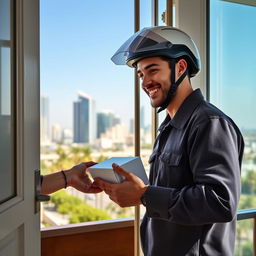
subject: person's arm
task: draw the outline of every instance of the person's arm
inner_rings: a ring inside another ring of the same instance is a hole
[[[60,171],[58,172],[53,173],[46,175],[44,175],[40,178],[42,178],[41,183],[41,194],[50,194],[54,192],[63,188],[65,188],[65,179],[63,175],[65,175]]]
[[[74,166],[70,169],[57,172],[51,174],[45,175],[42,178],[41,189],[41,194],[49,194],[61,189],[69,186],[73,187],[82,192],[87,193],[98,193],[102,191],[99,187],[97,187],[93,184],[92,183],[86,172],[86,169],[91,166],[95,164],[94,162],[85,162]]]
[[[146,203],[147,217],[165,219],[175,223],[186,225],[197,225],[218,222],[227,222],[232,220],[235,216],[240,193],[240,160],[239,152],[243,146],[242,138],[238,137],[236,131],[226,120],[220,119],[214,119],[206,123],[199,126],[193,135],[194,139],[191,140],[190,161],[191,170],[193,174],[194,182],[194,186],[186,186],[181,189],[153,186],[148,186],[143,195],[143,201]],[[142,194],[138,188],[138,181],[131,178],[127,184],[127,177],[124,183],[118,184],[118,186],[97,180],[96,184],[100,186],[110,197],[121,206],[130,206],[139,201]],[[125,193],[121,190],[126,190],[127,199],[124,197]],[[129,201],[129,205],[124,204]]]
[[[157,217],[165,219],[178,224],[196,225],[220,222],[228,222],[232,220],[236,214],[237,207],[240,195],[240,171],[241,165],[239,152],[243,150],[243,140],[237,133],[232,125],[226,120],[217,118],[209,120],[209,122],[199,125],[191,137],[189,148],[190,148],[189,156],[191,169],[194,181],[194,186],[186,186],[181,189],[158,187],[150,186],[146,192],[144,197],[147,207],[147,215],[150,217]]]

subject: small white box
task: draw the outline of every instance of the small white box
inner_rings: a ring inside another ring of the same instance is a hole
[[[144,184],[148,184],[148,178],[141,160],[140,157],[113,157],[109,159],[97,164],[90,167],[88,169],[92,177],[94,178],[98,177],[106,181],[113,183],[121,183],[124,179],[125,178],[121,176],[115,172],[112,168],[112,164],[115,163],[129,172],[130,172],[134,174],[140,178],[144,183]]]

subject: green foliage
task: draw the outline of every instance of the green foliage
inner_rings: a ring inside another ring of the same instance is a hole
[[[255,195],[242,194],[240,198],[239,207],[237,208],[241,209],[245,209],[256,208],[256,199]]]
[[[65,190],[61,190],[51,195],[51,201],[55,206],[57,211],[62,214],[68,214],[69,216],[70,223],[75,223],[79,222],[92,221],[100,220],[111,219],[110,215],[105,211],[100,209],[94,208],[89,205],[85,204],[85,202],[78,198],[67,194]],[[41,167],[42,173],[47,174],[55,172],[59,170],[63,170],[68,169],[77,164],[81,162],[85,162],[90,161],[100,162],[108,159],[102,155],[96,159],[91,158],[91,148],[82,146],[66,147],[60,145],[55,152],[58,156],[57,160],[53,161],[51,165],[47,165],[44,161],[41,161]]]
[[[247,242],[244,246],[243,244],[242,251],[242,255],[245,256],[252,256],[253,254],[253,243],[251,242]]]
[[[41,169],[43,174],[47,174],[55,172],[61,170],[69,169],[73,166],[82,162],[92,161],[96,161],[91,157],[91,149],[88,147],[83,146],[67,147],[63,146],[59,146],[56,150],[55,152],[58,156],[57,160],[53,161],[48,167],[44,161],[41,161]]]
[[[253,256],[253,243],[249,241],[247,242],[242,245],[240,246],[242,247],[236,247],[235,254],[235,256]]]
[[[246,176],[242,178],[242,193],[245,194],[255,194],[256,192],[256,171],[254,170],[250,170],[246,172]]]
[[[44,171],[41,171],[41,174],[47,174],[45,173],[44,172],[45,169],[46,171],[47,167],[44,161],[42,160],[40,160],[40,170],[42,170]]]
[[[107,212],[104,211],[90,206],[85,204],[83,204],[73,210],[72,214],[69,219],[70,221],[70,223],[76,223],[80,222],[93,221],[102,220],[111,219]]]
[[[111,219],[110,215],[107,212],[97,208],[95,208],[85,203],[80,199],[74,196],[67,194],[67,192],[63,190],[60,190],[60,191],[53,193],[51,197],[51,201],[55,206],[57,211],[62,214],[69,214],[69,219],[70,223],[76,223],[90,221],[102,220]]]
[[[125,218],[134,216],[134,212],[133,207],[128,207],[122,208],[120,207],[116,204],[112,202],[111,202],[107,205],[106,210],[109,212],[117,218]]]
[[[152,149],[152,144],[143,144],[141,147],[141,149]]]

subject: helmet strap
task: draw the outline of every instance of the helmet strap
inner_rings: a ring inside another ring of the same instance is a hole
[[[157,112],[158,113],[167,108],[167,107],[170,103],[177,89],[180,84],[188,74],[188,69],[186,69],[184,73],[180,76],[178,80],[175,83],[175,71],[176,61],[177,60],[173,59],[170,61],[171,77],[171,85],[166,98],[163,103],[160,107]]]

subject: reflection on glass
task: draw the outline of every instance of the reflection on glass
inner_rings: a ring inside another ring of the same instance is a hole
[[[0,50],[1,64],[2,62],[1,69],[1,75],[0,79],[1,87],[1,105],[0,107],[1,111],[1,115],[5,115],[10,116],[11,114],[11,102],[10,104],[11,98],[11,73],[10,52],[10,48],[2,47]]]
[[[134,156],[134,133],[133,129],[134,111],[134,70],[125,66],[115,66],[110,59],[123,42],[134,33],[134,7],[132,1],[89,1],[79,0],[74,3],[67,0],[45,0],[40,2],[40,12],[41,76],[41,107],[41,128],[41,154],[42,164],[41,168],[44,173],[53,172],[71,167],[73,165],[83,161],[91,161],[100,162],[110,157],[123,156]],[[113,218],[130,217],[135,214],[133,208],[121,208],[115,204],[103,193],[97,194],[83,194],[68,187],[67,191],[61,191],[53,195],[51,203],[44,206],[44,214],[50,213],[55,205],[57,219],[53,220],[56,225]],[[64,200],[67,204],[58,204]],[[62,11],[58,11],[60,4]],[[44,221],[44,225],[50,224]]]
[[[256,90],[254,79],[256,67],[255,59],[256,57],[256,45],[255,47],[256,34],[255,30],[256,22],[255,18],[256,12],[256,7],[217,0],[210,1],[210,101],[219,107],[230,116],[239,126],[243,134],[245,142],[245,146],[241,177],[242,181],[242,193],[239,205],[239,209],[256,208],[255,193],[256,195],[256,120],[255,116],[256,102],[255,100]],[[247,250],[252,251],[251,235],[252,229],[249,221],[239,221],[238,226],[236,251],[236,255],[253,255]]]
[[[10,38],[11,33],[10,20],[10,1],[5,0],[0,2],[0,143],[0,161],[1,165],[0,174],[1,177],[0,182],[0,204],[15,195],[15,186],[13,162],[13,119],[12,121],[13,115],[11,105],[12,98],[11,97],[11,53],[12,49],[10,47],[11,43]]]

